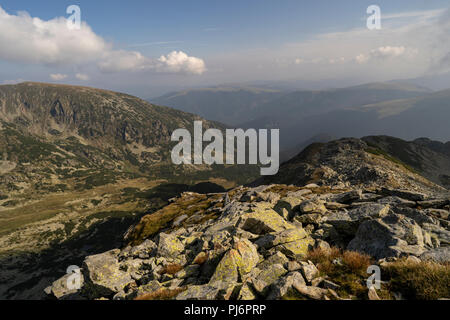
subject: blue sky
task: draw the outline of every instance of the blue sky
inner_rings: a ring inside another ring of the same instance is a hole
[[[20,10],[45,21],[68,16],[65,12],[68,5],[80,5],[82,17],[92,31],[88,36],[98,36],[113,52],[107,59],[123,58],[123,52],[137,52],[145,58],[154,59],[167,55],[174,50],[202,60],[206,67],[194,75],[187,74],[193,67],[178,70],[158,67],[138,56],[139,64],[133,63],[133,74],[121,67],[120,79],[127,79],[127,85],[123,85],[100,72],[93,72],[93,58],[81,61],[70,59],[62,66],[60,62],[28,59],[7,59],[14,54],[6,52],[2,54],[6,47],[0,48],[0,82],[21,79],[48,81],[50,74],[59,75],[62,82],[81,82],[69,73],[85,74],[88,84],[115,89],[121,89],[142,95],[156,87],[167,87],[197,86],[236,81],[296,79],[314,72],[316,81],[328,78],[353,78],[362,72],[371,73],[370,69],[346,68],[350,72],[344,73],[338,66],[327,74],[323,74],[328,68],[323,61],[336,65],[337,61],[348,62],[353,58],[359,65],[386,56],[415,55],[419,60],[410,64],[423,66],[413,74],[406,72],[408,66],[399,66],[398,72],[386,74],[386,78],[418,76],[428,73],[431,67],[423,64],[446,54],[448,48],[444,46],[440,52],[427,57],[423,56],[427,35],[419,39],[423,43],[413,43],[407,36],[415,25],[423,24],[421,29],[433,28],[437,40],[441,35],[436,26],[442,12],[430,14],[434,10],[449,8],[448,0],[366,1],[329,1],[271,0],[209,1],[200,0],[184,1],[67,1],[63,0],[43,1],[9,1],[1,0],[0,7],[10,16],[16,16]],[[338,49],[339,54],[334,57],[329,54],[340,44],[339,37],[345,40],[355,37],[352,33],[365,28],[366,8],[373,4],[379,5],[384,15],[399,14],[398,18],[389,19],[377,37],[372,33],[367,36],[357,35],[353,43],[342,41],[348,52]],[[373,80],[387,80],[377,74]],[[114,69],[108,60],[108,72]],[[402,36],[398,32],[409,28]],[[409,13],[404,18],[401,13]],[[299,68],[292,72],[294,66]]]

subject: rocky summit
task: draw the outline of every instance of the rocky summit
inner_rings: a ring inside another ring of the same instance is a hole
[[[125,233],[122,247],[86,257],[81,268],[82,286],[77,290],[68,288],[67,275],[55,281],[45,290],[49,298],[66,299],[177,299],[184,300],[207,299],[243,300],[268,299],[334,300],[353,299],[437,299],[450,298],[450,239],[449,216],[450,198],[448,190],[431,182],[392,157],[373,151],[362,139],[345,139],[321,145],[313,145],[283,166],[277,176],[219,193],[203,194],[184,192],[158,211],[145,216]],[[373,269],[379,270],[380,282],[370,285],[369,278]]]

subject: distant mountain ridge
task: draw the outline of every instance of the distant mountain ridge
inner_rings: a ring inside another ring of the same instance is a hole
[[[349,108],[345,108],[332,111],[319,115],[310,116],[300,120],[295,124],[284,130],[285,141],[287,145],[297,142],[299,137],[307,137],[324,132],[337,137],[361,137],[369,135],[387,135],[409,140],[413,140],[420,137],[427,137],[433,140],[450,141],[450,127],[447,122],[450,117],[450,90],[445,90],[410,99],[399,99]]]
[[[389,82],[385,83],[372,83],[345,88],[322,90],[297,90],[285,91],[249,88],[243,87],[213,88],[190,90],[169,94],[152,100],[158,103],[174,107],[186,111],[196,113],[208,119],[219,121],[236,127],[251,128],[280,128],[282,150],[289,149],[297,145],[299,140],[308,140],[314,136],[322,133],[339,137],[344,136],[337,130],[330,130],[328,124],[320,125],[321,116],[327,117],[332,112],[345,112],[366,110],[365,106],[405,102],[409,104],[409,100],[425,98],[434,94],[430,89],[403,82]],[[308,127],[308,132],[301,130],[302,127]],[[361,135],[368,135],[372,132],[365,132]],[[350,133],[345,136],[356,136]],[[310,124],[312,118],[314,125]]]
[[[188,112],[194,113],[200,115],[206,119],[218,121],[230,125],[236,125],[246,120],[252,114],[257,114],[259,105],[263,104],[275,98],[283,95],[283,91],[246,87],[214,87],[210,88],[194,89],[170,93],[153,99],[149,99],[151,102],[169,106]]]

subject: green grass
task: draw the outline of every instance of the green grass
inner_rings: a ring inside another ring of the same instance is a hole
[[[409,165],[405,163],[399,159],[389,154],[385,151],[378,148],[374,146],[369,146],[366,150],[366,152],[370,153],[375,155],[384,157],[385,159],[402,166],[403,167],[409,171],[416,174],[420,174],[418,171]]]

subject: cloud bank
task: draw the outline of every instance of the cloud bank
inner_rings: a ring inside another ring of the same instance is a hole
[[[206,71],[205,63],[201,58],[191,57],[181,51],[174,51],[157,59],[147,57],[137,51],[115,50],[112,45],[99,36],[83,21],[79,30],[70,30],[67,26],[67,19],[63,17],[56,18],[46,21],[36,17],[31,17],[27,12],[22,12],[17,15],[9,14],[0,6],[0,60],[19,63],[41,64],[53,67],[57,67],[74,64],[81,65],[95,63],[101,72],[136,72],[141,71],[200,75]],[[62,80],[66,78],[59,74],[54,74],[50,76],[54,80]],[[75,78],[86,81],[87,75],[81,76],[77,74]]]

